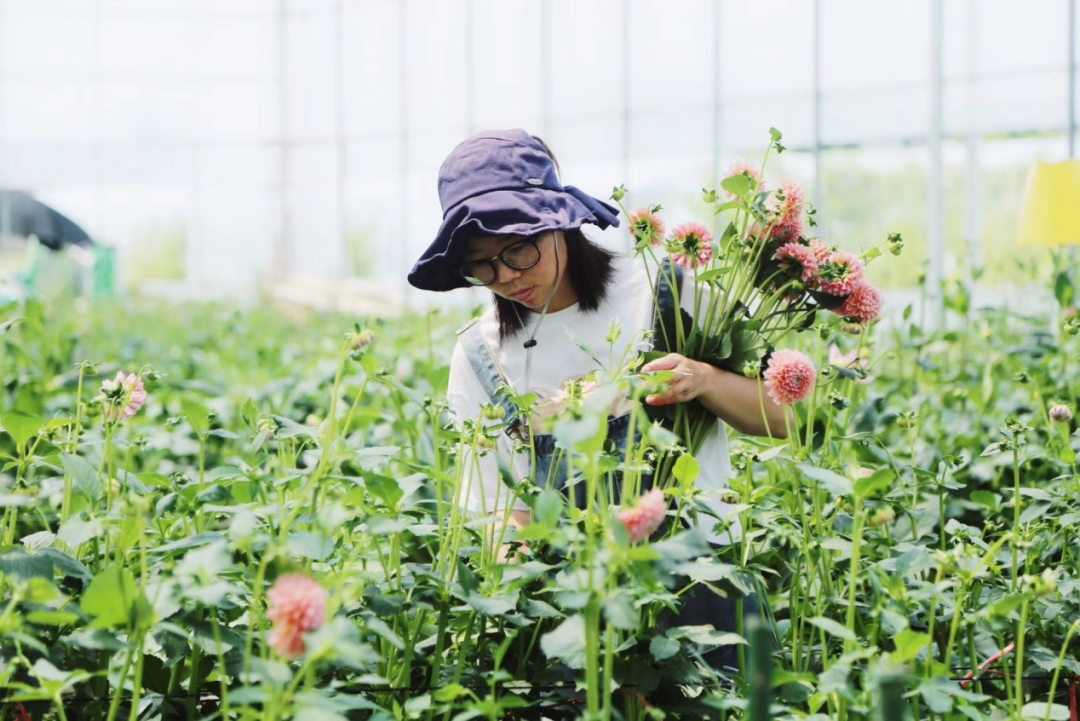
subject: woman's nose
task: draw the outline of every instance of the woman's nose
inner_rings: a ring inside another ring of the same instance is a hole
[[[496,261],[497,282],[502,283],[506,283],[515,280],[524,272],[513,268],[500,261]]]

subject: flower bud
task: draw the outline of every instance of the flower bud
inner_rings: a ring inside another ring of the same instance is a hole
[[[369,328],[365,328],[351,334],[351,350],[356,351],[362,351],[375,340],[375,332]]]
[[[307,416],[305,420],[305,424],[311,426],[317,426],[321,424],[323,420],[319,415],[312,413]]]
[[[717,202],[717,194],[716,190],[703,189],[702,190],[703,195],[702,196],[702,201],[708,204],[712,204]]]
[[[851,321],[842,322],[841,328],[842,332],[851,335],[861,335],[864,329],[863,324]]]
[[[720,494],[720,499],[722,503],[729,504],[738,504],[741,500],[740,494],[730,489],[723,489]]]
[[[505,419],[505,411],[501,406],[488,404],[490,405],[483,406],[482,415],[485,420],[498,421]]]
[[[895,510],[890,506],[885,506],[878,509],[871,517],[869,522],[872,527],[879,528],[891,524],[895,518]]]
[[[742,373],[745,377],[755,379],[759,377],[761,373],[760,362],[747,361],[743,366]]]
[[[1073,417],[1073,414],[1069,407],[1063,404],[1055,404],[1050,408],[1049,413],[1050,420],[1055,423],[1067,423],[1071,421]]]
[[[1046,597],[1054,594],[1057,590],[1057,585],[1055,575],[1051,569],[1047,568],[1040,576],[1031,576],[1029,575],[1024,577],[1028,590],[1038,597]]]
[[[476,439],[476,447],[481,450],[493,450],[495,447],[495,441],[486,434],[479,434]]]
[[[1080,319],[1073,317],[1067,319],[1064,328],[1065,332],[1069,335],[1074,336],[1080,333]]]
[[[897,233],[893,233],[888,236],[888,241],[890,245],[889,252],[895,256],[900,256],[904,246],[901,235]]]
[[[897,425],[900,429],[907,430],[914,428],[917,424],[918,414],[911,412],[901,412],[897,420]]]
[[[621,185],[614,188],[611,195],[612,200],[616,202],[622,201],[625,196],[627,191],[624,185]]]

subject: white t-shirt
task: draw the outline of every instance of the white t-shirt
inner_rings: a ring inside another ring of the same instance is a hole
[[[599,370],[596,360],[577,345],[584,342],[602,362],[613,356],[616,365],[632,341],[636,351],[648,350],[648,341],[642,341],[642,330],[652,330],[654,302],[647,268],[642,261],[617,256],[607,294],[597,311],[583,313],[576,304],[557,312],[549,312],[540,324],[532,354],[530,389],[522,388],[527,363],[524,343],[541,317],[529,313],[524,330],[511,341],[501,345],[493,306],[476,322],[484,339],[496,354],[496,359],[509,384],[520,393],[533,392],[546,399],[563,387],[566,381]],[[697,456],[701,471],[695,484],[705,492],[702,500],[722,518],[728,518],[731,508],[718,498],[731,473],[725,426],[719,418]],[[511,495],[500,481],[496,457],[490,452],[474,460],[468,454],[458,461],[479,474],[465,473],[465,504],[472,511],[485,514],[507,511]],[[448,387],[448,399],[452,415],[459,420],[478,417],[483,406],[492,402],[473,369],[461,342],[457,344],[452,358]],[[530,454],[512,452],[512,441],[502,432],[495,450],[519,479],[530,475]],[[701,523],[714,543],[727,543],[739,535],[737,517],[731,517],[733,529],[720,535],[712,532],[713,520],[703,515]],[[617,318],[623,328],[613,352],[606,339],[612,318]],[[684,284],[686,291],[679,294],[682,307],[693,314],[694,294],[689,283]],[[528,510],[519,500],[512,510]]]

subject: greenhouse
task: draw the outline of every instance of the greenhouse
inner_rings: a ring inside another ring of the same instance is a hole
[[[680,0],[442,0],[0,0],[0,721],[604,719],[1080,720],[1080,302],[1078,0]]]

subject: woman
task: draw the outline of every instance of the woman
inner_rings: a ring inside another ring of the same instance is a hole
[[[442,164],[438,181],[444,220],[436,238],[408,275],[411,284],[424,290],[445,291],[459,287],[486,286],[494,293],[494,306],[463,330],[452,359],[447,397],[456,419],[476,418],[486,404],[502,405],[514,421],[516,410],[495,391],[503,382],[520,393],[535,392],[550,400],[571,380],[597,370],[596,358],[621,357],[630,343],[638,350],[647,349],[642,332],[654,328],[654,298],[644,263],[617,256],[587,240],[580,228],[587,223],[603,228],[619,225],[615,209],[574,187],[561,184],[555,159],[544,143],[523,130],[484,131],[459,144]],[[646,398],[654,406],[697,400],[719,418],[698,456],[702,472],[696,483],[705,493],[705,500],[719,518],[727,518],[727,507],[718,498],[731,472],[724,423],[747,434],[783,436],[783,409],[765,394],[763,418],[760,382],[672,353],[644,365],[642,372],[674,370],[666,390]],[[517,529],[529,524],[529,508],[519,500],[515,504],[500,482],[496,457],[488,453],[475,464],[480,471],[469,487],[468,504],[472,511],[503,517]],[[528,448],[522,448],[530,437],[522,424],[510,423],[511,432],[499,439],[497,451],[519,478],[533,475]],[[537,483],[543,484],[555,443],[532,433],[538,464]],[[611,354],[607,338],[613,318],[623,327]],[[720,534],[705,528],[712,542],[727,543],[738,529]],[[609,436],[624,432],[618,415],[609,422]],[[694,293],[684,291],[681,304],[690,312]]]

